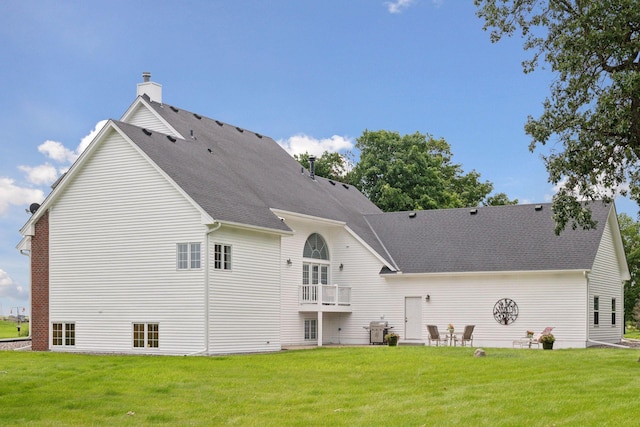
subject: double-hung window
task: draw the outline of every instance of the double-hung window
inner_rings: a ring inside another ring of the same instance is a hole
[[[75,323],[52,323],[52,346],[75,346]]]
[[[177,269],[181,270],[192,269],[201,269],[201,245],[198,241],[198,243],[177,243]]]
[[[133,348],[159,348],[159,323],[133,323]]]
[[[616,325],[616,299],[614,298],[612,298],[611,303],[611,325],[614,326]]]
[[[594,322],[594,326],[598,326],[599,324],[599,296],[594,296],[594,301],[593,299],[594,305],[594,311],[593,316]]]
[[[214,244],[214,268],[221,270],[231,270],[231,246],[218,243]]]

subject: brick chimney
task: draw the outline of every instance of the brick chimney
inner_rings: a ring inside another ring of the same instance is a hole
[[[150,100],[155,102],[162,103],[162,85],[151,81],[151,72],[143,72],[142,76],[143,78],[143,83],[137,83],[137,96],[141,96],[145,94],[149,96]]]

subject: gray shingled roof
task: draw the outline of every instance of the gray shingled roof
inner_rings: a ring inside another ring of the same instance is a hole
[[[403,273],[489,272],[494,271],[584,270],[591,269],[611,207],[598,202],[590,205],[598,227],[592,230],[568,229],[556,236],[554,232],[554,223],[550,204],[536,205],[542,209],[537,210],[534,205],[479,207],[473,216],[470,208],[439,210],[417,211],[412,218],[409,212],[386,213],[366,216],[369,222],[395,262]]]
[[[137,126],[117,121],[113,122],[136,144],[196,202],[216,220],[286,231],[290,229],[270,209],[277,209],[344,222],[377,252],[384,256],[383,248],[368,225],[363,215],[382,212],[354,187],[317,177],[314,182],[305,169],[302,174],[300,164],[271,138],[164,104],[148,102],[160,115],[187,139],[176,139],[174,143],[164,134],[152,131],[150,136]]]
[[[534,205],[525,205],[477,208],[477,213],[471,216],[470,209],[457,209],[418,211],[411,218],[408,212],[383,213],[354,187],[318,177],[313,181],[306,170],[271,138],[164,104],[148,102],[160,115],[187,139],[171,139],[159,132],[146,132],[139,127],[118,121],[113,122],[122,130],[197,203],[216,220],[284,231],[291,231],[270,209],[277,209],[344,222],[381,256],[404,273],[434,273],[495,271],[584,270],[591,269],[610,207],[602,204],[592,204],[593,217],[602,225],[594,230],[568,230],[556,237],[550,204],[538,205],[543,208],[537,211]]]

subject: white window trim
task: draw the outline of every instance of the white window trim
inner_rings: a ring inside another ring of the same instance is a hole
[[[144,351],[153,350],[160,350],[160,322],[147,322],[140,321],[136,322],[131,322],[131,345],[133,350],[146,350]],[[149,325],[158,325],[158,339],[157,337],[158,345],[155,347],[149,346]],[[135,325],[144,325],[143,338],[144,342],[144,346],[136,346],[135,343],[136,338],[135,335]]]
[[[76,345],[77,332],[76,327],[76,322],[52,321],[51,324],[51,343],[52,347],[58,348],[65,347],[75,347]],[[61,344],[54,344],[54,325],[61,324],[62,326],[62,335],[61,340],[62,340]],[[67,344],[67,339],[68,325],[73,325],[73,331],[74,329],[73,338],[73,344]]]
[[[617,302],[618,302],[617,298],[611,298],[611,320],[610,318],[611,323],[611,327],[616,328],[618,325],[617,306]]]
[[[180,242],[176,244],[176,270],[180,271],[191,270],[198,270],[202,269],[202,258],[203,254],[202,249],[202,242]],[[192,261],[191,257],[192,251],[192,245],[198,245],[199,247],[200,257],[199,262],[197,267],[194,267]],[[186,257],[187,266],[183,268],[180,265],[180,246],[185,244],[187,248]]]
[[[219,242],[214,242],[213,253],[213,266],[214,270],[231,272],[233,269],[233,245]],[[218,253],[216,250],[216,246],[220,246],[221,249],[220,254],[221,255],[220,262],[220,267],[216,267],[216,254]],[[226,248],[228,248],[228,262],[225,257],[227,254]],[[226,267],[228,263],[228,268]]]
[[[305,318],[303,324],[303,337],[305,341],[318,341],[318,322],[316,318]],[[308,339],[307,335],[307,324],[309,321],[309,329],[310,335]]]

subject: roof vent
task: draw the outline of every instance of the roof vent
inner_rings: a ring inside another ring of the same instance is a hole
[[[535,205],[535,211],[541,211],[543,209],[542,205]]]
[[[468,212],[472,215],[476,215],[478,213],[478,209],[472,209]]]
[[[263,137],[261,134],[257,133],[254,134],[259,138],[262,139]]]
[[[198,119],[199,120],[203,119],[201,118],[203,117],[195,113],[193,113],[194,117]]]
[[[152,132],[145,128],[143,128],[142,131],[144,133],[148,136],[151,136],[152,134]]]
[[[347,189],[348,191],[349,187],[348,185],[343,183],[342,186],[346,189]]]
[[[409,214],[409,218],[415,218],[416,216],[416,212],[410,212]]]
[[[334,186],[336,185],[334,181],[333,180],[329,180],[329,183]]]
[[[217,120],[214,121],[220,126],[223,126],[223,123],[221,121]]]
[[[175,108],[177,107],[171,106],[170,105],[171,110],[172,110],[177,113],[179,112],[179,109]]]
[[[175,143],[177,141],[176,138],[172,137],[171,135],[167,135],[167,140],[168,138],[171,142]]]
[[[194,134],[194,132],[192,128],[190,131],[190,137],[195,140],[196,139],[197,139]]]
[[[239,127],[238,127],[236,127],[236,130],[241,133],[245,131],[241,128]]]
[[[209,148],[206,150],[210,153],[212,153],[212,149],[210,148]]]

